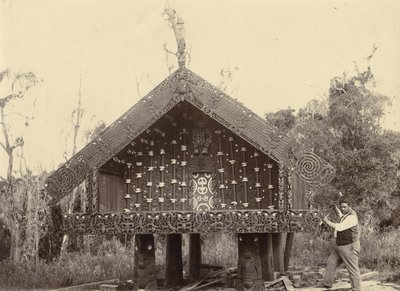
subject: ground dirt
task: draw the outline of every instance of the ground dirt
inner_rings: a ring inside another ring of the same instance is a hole
[[[322,280],[325,270],[324,268],[313,268],[309,267],[305,268],[298,268],[294,267],[289,273],[290,280],[293,284],[294,290],[305,291],[311,290],[309,291],[333,290],[338,291],[351,290],[351,287],[347,270],[342,268],[337,271],[336,279],[332,289],[326,289],[317,287]],[[382,290],[391,291],[400,291],[400,284],[389,282],[388,275],[366,269],[361,269],[361,277],[362,281],[361,286],[363,291],[378,291]]]

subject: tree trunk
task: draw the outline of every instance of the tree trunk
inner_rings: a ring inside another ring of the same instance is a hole
[[[33,203],[32,190],[29,185],[28,187],[29,187],[26,192],[27,195],[26,200],[26,211],[25,209],[26,221],[25,234],[24,238],[22,252],[23,250],[23,257],[26,258],[32,258],[32,255],[33,257],[35,253],[34,244],[34,240],[36,228],[36,221],[34,216],[35,214],[33,210]]]
[[[12,261],[17,262],[19,262],[21,258],[21,254],[20,237],[19,227],[20,226],[16,225],[11,229],[10,228],[11,236],[11,251]]]
[[[7,176],[7,180],[10,186],[11,184],[12,186],[12,179],[13,163],[13,151],[14,150],[10,149],[7,151],[8,157],[8,163]]]
[[[72,236],[65,234],[64,233],[60,251],[60,256],[63,256],[68,250],[68,246],[73,244],[72,249],[76,249],[77,247],[77,236]],[[78,186],[78,187],[74,189],[71,196],[67,206],[68,208],[67,212],[70,214],[74,212],[74,205],[75,200],[77,197],[78,191],[80,190],[80,186]]]

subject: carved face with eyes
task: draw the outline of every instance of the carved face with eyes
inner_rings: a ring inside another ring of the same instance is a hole
[[[151,263],[154,258],[154,252],[155,254],[154,245],[154,239],[151,239],[144,236],[139,238],[137,235],[135,239],[136,241],[135,249],[136,261],[137,267],[140,269],[144,269],[151,265]]]
[[[264,290],[262,285],[261,262],[259,255],[259,243],[257,235],[245,234],[247,235],[239,235],[238,239],[239,241],[239,247],[240,251],[238,265],[238,274],[242,279],[243,290]]]
[[[147,234],[141,234],[135,236],[135,265],[134,269],[135,277],[138,281],[138,287],[142,289],[149,290],[156,290],[156,276],[155,259],[154,236]],[[153,286],[155,288],[150,288],[149,286]]]

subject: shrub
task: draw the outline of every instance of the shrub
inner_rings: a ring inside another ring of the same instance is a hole
[[[392,271],[400,268],[400,249],[398,246],[398,241],[400,241],[400,229],[391,229],[380,233],[376,231],[367,231],[365,230],[361,232],[361,239],[360,266],[375,270],[386,271]],[[295,240],[292,253],[292,260],[296,265],[305,266],[325,266],[326,260],[331,250],[330,241],[324,238],[316,237],[311,234],[305,233],[299,233],[295,235]]]
[[[43,259],[36,263],[33,260],[19,263],[9,262],[4,262],[0,263],[0,275],[3,279],[2,287],[17,289],[52,288],[62,287],[104,280],[114,278],[131,278],[133,275],[133,269],[134,263],[133,250],[130,245],[125,248],[118,240],[114,239],[113,240],[104,242],[100,248],[98,255],[93,255],[87,252],[68,253],[63,257],[46,263]]]
[[[233,234],[225,233],[210,233],[202,236],[202,263],[204,264],[217,265],[227,267],[237,266],[238,256],[237,236]]]
[[[302,266],[320,266],[324,265],[329,254],[331,250],[331,243],[330,239],[319,237],[309,233],[296,233],[294,238],[294,242],[292,251],[292,255],[291,264]]]
[[[382,271],[399,270],[400,268],[400,248],[398,247],[398,243],[400,240],[400,229],[388,229],[383,232],[375,232],[364,235],[361,236],[361,245],[362,247],[360,255],[360,264],[366,267],[373,269],[377,269]]]

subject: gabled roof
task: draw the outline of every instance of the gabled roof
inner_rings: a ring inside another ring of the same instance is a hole
[[[311,152],[300,149],[301,147],[292,137],[281,133],[270,123],[253,112],[236,100],[230,97],[185,67],[179,69],[167,78],[101,133],[99,137],[89,143],[73,157],[47,178],[46,188],[55,203],[86,179],[88,173],[99,168],[120,151],[178,103],[185,100],[190,103],[273,159],[284,164],[287,169],[294,170],[303,180],[312,185],[316,185],[330,181],[335,173],[333,167]]]

